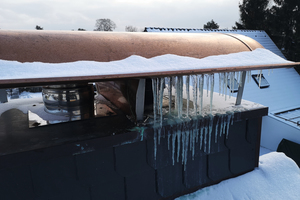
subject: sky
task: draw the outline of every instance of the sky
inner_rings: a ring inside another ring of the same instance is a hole
[[[239,12],[238,5],[241,0],[42,0],[16,0],[10,1],[4,0],[0,0],[0,29],[9,30],[33,30],[37,24],[45,29],[43,30],[78,30],[78,28],[82,28],[92,32],[95,28],[96,19],[108,18],[115,22],[117,28],[113,31],[125,31],[125,26],[131,25],[138,28],[139,32],[146,27],[160,27],[183,28],[203,28],[203,25],[212,19],[219,24],[220,28],[227,29],[231,29],[235,22],[239,20]]]

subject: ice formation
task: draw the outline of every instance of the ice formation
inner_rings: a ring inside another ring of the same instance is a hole
[[[156,160],[157,147],[160,143],[160,137],[167,135],[168,141],[168,149],[172,151],[172,159],[173,163],[180,162],[186,166],[188,153],[191,153],[193,160],[195,152],[195,144],[199,142],[200,149],[209,155],[211,152],[211,142],[217,143],[220,136],[225,135],[226,139],[229,137],[229,129],[233,122],[234,115],[233,111],[226,111],[213,112],[213,102],[214,90],[215,74],[199,74],[192,75],[157,78],[152,78],[153,98],[153,110],[154,148],[154,157]],[[241,76],[242,72],[225,72],[219,74],[219,95],[223,97],[225,102],[227,99],[227,92],[229,86],[229,98],[232,93],[235,81],[239,86],[241,83]],[[204,97],[209,98],[208,102],[209,106],[204,107],[203,102]],[[167,96],[168,102],[163,105],[163,96]],[[167,125],[171,126],[171,129],[167,131],[163,128]],[[247,72],[248,80],[252,72]],[[207,88],[205,93],[204,84]],[[214,134],[214,140],[212,140]]]

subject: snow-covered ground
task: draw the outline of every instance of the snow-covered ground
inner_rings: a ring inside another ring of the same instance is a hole
[[[300,200],[300,171],[297,165],[293,160],[289,158],[283,153],[271,152],[259,157],[259,167],[254,170],[253,171],[235,178],[223,181],[218,184],[201,189],[193,193],[177,198],[177,200],[253,200]]]

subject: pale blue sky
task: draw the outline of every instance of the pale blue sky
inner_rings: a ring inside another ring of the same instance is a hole
[[[69,30],[81,28],[91,31],[95,28],[96,19],[103,18],[109,18],[115,22],[117,26],[116,31],[124,31],[126,25],[131,25],[136,27],[140,30],[146,26],[163,27],[188,28],[203,28],[203,24],[213,19],[220,25],[220,28],[231,28],[234,24],[234,22],[239,20],[239,14],[238,3],[242,0],[16,0],[10,1],[4,0],[0,0],[0,29],[24,29],[29,30],[34,29],[36,25],[40,25],[45,30]]]

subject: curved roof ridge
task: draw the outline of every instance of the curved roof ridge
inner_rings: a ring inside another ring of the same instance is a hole
[[[144,31],[147,32],[147,29],[156,30],[154,29],[161,30],[166,30],[171,31],[169,30],[176,31],[189,31],[187,32],[192,31],[213,31],[220,32],[224,31],[239,32],[266,32],[263,30],[258,30],[242,29],[211,29],[195,28],[182,28],[166,27],[145,27]]]

